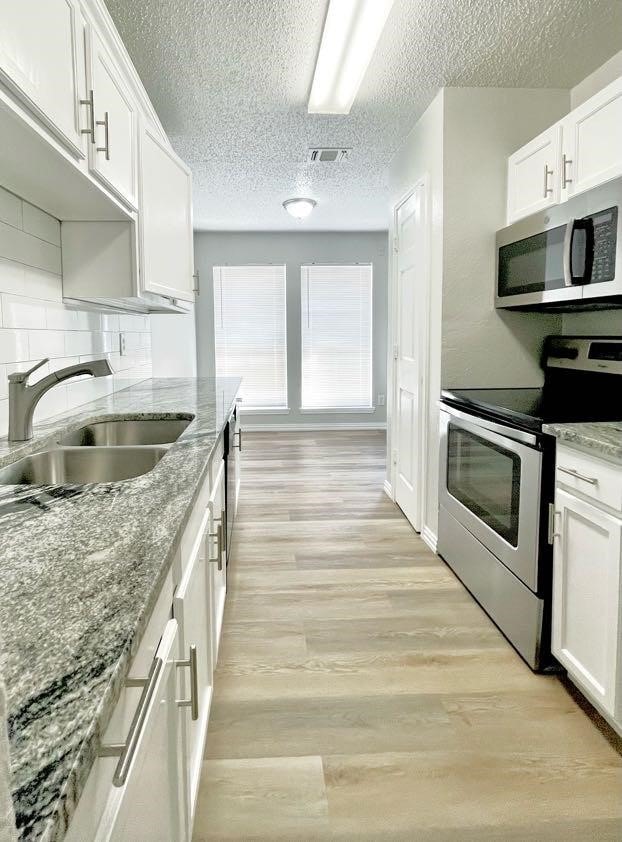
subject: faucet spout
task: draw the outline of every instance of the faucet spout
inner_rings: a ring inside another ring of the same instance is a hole
[[[28,385],[28,377],[49,360],[44,360],[26,372],[14,372],[8,375],[9,385],[9,442],[27,441],[32,438],[32,420],[36,406],[43,395],[56,384],[78,376],[89,375],[95,377],[109,376],[114,373],[106,358],[75,364],[51,373],[32,385]]]

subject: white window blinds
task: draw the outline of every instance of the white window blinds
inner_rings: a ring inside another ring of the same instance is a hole
[[[302,331],[302,409],[370,408],[372,403],[372,265],[327,266],[313,265],[301,267]]]
[[[214,267],[214,308],[216,376],[234,376],[243,378],[241,393],[244,408],[283,408],[287,405],[286,288],[285,265]]]

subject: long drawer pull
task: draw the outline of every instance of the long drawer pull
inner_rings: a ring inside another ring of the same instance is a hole
[[[238,442],[236,445],[234,441],[233,447],[237,447],[241,453],[242,449],[242,431],[240,428],[233,436],[238,435]]]
[[[219,572],[222,570],[223,535],[223,518],[213,520],[218,520],[217,531],[214,533],[210,532],[209,537],[216,539],[217,556],[215,558],[209,557],[209,562],[217,563]]]
[[[158,657],[153,659],[147,680],[139,680],[143,687],[139,702],[130,726],[126,742],[124,743],[103,744],[99,751],[99,756],[120,756],[113,777],[113,786],[118,787],[124,786],[139,741],[142,730],[163,664],[162,659]],[[129,686],[135,686],[134,682]]]
[[[189,658],[184,660],[176,660],[175,664],[177,668],[189,667],[190,671],[190,699],[186,700],[176,700],[179,707],[190,707],[192,720],[197,721],[199,714],[198,683],[198,672],[197,653],[195,644],[189,647]]]
[[[584,482],[594,485],[598,485],[598,479],[584,475],[574,469],[558,466],[557,470],[562,473],[568,474],[569,475]]]

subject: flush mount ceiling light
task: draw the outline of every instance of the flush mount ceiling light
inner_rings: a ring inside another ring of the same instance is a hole
[[[308,113],[339,114],[348,114],[355,98],[380,36],[394,0],[330,0],[325,22],[308,105]]]
[[[307,198],[293,198],[283,202],[284,209],[293,217],[297,219],[303,219],[308,217],[317,204],[315,200]]]

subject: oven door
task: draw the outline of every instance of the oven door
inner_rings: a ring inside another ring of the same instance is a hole
[[[534,592],[538,590],[538,560],[541,500],[542,453],[535,448],[535,436],[481,419],[444,405],[441,414],[441,454],[440,499],[441,505]]]

